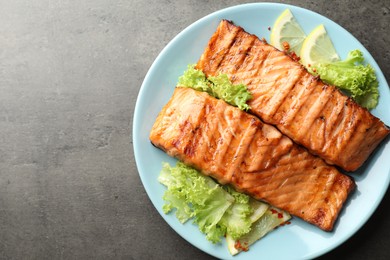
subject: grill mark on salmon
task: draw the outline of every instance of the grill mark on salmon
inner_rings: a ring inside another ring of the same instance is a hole
[[[212,62],[208,64],[209,66],[209,70],[211,71],[217,69],[220,64],[225,57],[227,52],[230,48],[233,42],[236,37],[236,34],[240,31],[239,28],[234,27],[233,27],[226,28],[230,31],[229,32],[228,34],[215,35],[215,37],[219,37],[221,39],[217,39],[221,42],[226,44],[218,45],[213,44],[217,40],[216,38],[214,42],[213,40],[209,46],[210,50],[214,55],[213,56]]]
[[[310,128],[311,129],[313,125],[315,120],[321,118],[320,113],[321,115],[323,108],[324,110],[325,104],[329,101],[330,97],[330,96],[328,92],[334,90],[330,88],[325,88],[322,92],[318,93],[318,98],[312,99],[313,103],[309,105],[306,113],[302,113],[304,116],[303,120],[304,124],[302,124],[297,136],[298,139],[303,139],[306,135],[311,134]]]
[[[251,35],[243,33],[244,32],[239,32],[236,38],[236,39],[229,49],[229,50],[219,66],[225,68],[226,73],[233,74],[238,70],[243,63],[243,61],[246,57],[248,52],[253,45],[254,40],[255,42],[255,37]]]
[[[326,231],[332,230],[338,215],[349,194],[355,187],[354,181],[349,177],[339,172],[335,167],[327,165],[322,159],[311,154],[304,148],[296,144],[274,127],[264,123],[256,117],[211,96],[206,93],[196,91],[192,89],[177,87],[169,102],[163,108],[157,118],[150,133],[150,140],[157,147],[187,164],[214,178],[221,184],[230,184],[237,190],[248,194],[257,199],[265,201],[290,213]]]
[[[281,124],[289,125],[294,126],[291,124],[301,109],[303,104],[310,96],[314,89],[313,84],[316,84],[316,80],[313,80],[309,75],[305,74],[300,79],[296,84],[296,86],[290,93],[289,99],[281,105],[279,114],[280,116],[279,121],[280,119]]]
[[[333,86],[328,86],[319,79],[310,74],[303,66],[284,53],[269,45],[255,36],[248,33],[242,28],[228,21],[223,20],[211,38],[195,68],[202,70],[207,76],[222,73],[226,73],[234,84],[242,83],[247,85],[253,97],[248,103],[251,108],[250,112],[257,116],[267,123],[275,126],[284,134],[288,136],[297,143],[307,148],[310,152],[323,158],[327,163],[339,166],[347,171],[354,171],[362,165],[377,146],[390,132],[389,128],[367,110],[361,107]],[[363,129],[370,129],[370,131],[363,131]]]

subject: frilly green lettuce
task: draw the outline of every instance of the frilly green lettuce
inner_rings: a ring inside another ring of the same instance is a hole
[[[378,103],[379,97],[378,82],[373,68],[369,64],[365,65],[363,64],[364,60],[363,53],[359,50],[354,50],[350,52],[345,60],[328,63],[320,63],[314,65],[315,70],[322,80],[329,84],[334,85],[338,87],[349,95],[360,105],[369,109],[375,108]]]
[[[224,188],[228,193],[234,197],[235,201],[231,207],[230,206],[223,216],[221,220],[222,225],[226,226],[226,233],[230,235],[233,239],[237,239],[244,235],[248,233],[251,229],[252,222],[250,217],[253,212],[254,211],[249,202],[250,200],[249,196],[245,195],[246,194],[239,193],[233,189],[229,186],[224,186]]]
[[[176,215],[179,221],[183,223],[192,218],[199,228],[206,236],[208,240],[214,243],[219,242],[221,238],[226,232],[226,226],[219,223],[221,219],[227,210],[234,202],[234,198],[220,186],[209,177],[203,175],[194,169],[179,161],[175,168],[166,163],[163,164],[163,169],[157,179],[168,188],[163,197],[165,204],[163,208],[164,213],[169,213],[172,209],[176,209]]]
[[[241,109],[246,111],[250,109],[249,105],[245,103],[252,98],[251,94],[247,89],[247,88],[244,84],[240,84],[236,85],[232,84],[226,74],[221,74],[217,76],[212,76],[208,78],[205,75],[202,71],[195,69],[195,65],[188,65],[187,70],[179,77],[178,86],[188,87],[200,91],[206,92],[212,96],[223,100],[231,105],[235,106]]]
[[[176,166],[172,167],[166,163],[163,164],[163,168],[158,178],[159,181],[167,187],[163,197],[165,203],[163,207],[164,214],[176,209],[176,216],[182,224],[191,218],[197,224],[201,232],[205,234],[207,239],[214,243],[219,242],[224,235],[228,234],[234,238],[238,238],[250,231],[252,222],[250,217],[253,212],[250,202],[249,196],[237,192],[233,189],[226,186],[222,187],[209,177],[203,175],[196,170],[179,161]]]
[[[191,219],[198,225],[200,231],[205,234],[207,239],[213,243],[219,243],[222,237],[226,237],[229,250],[233,255],[236,254],[241,250],[234,247],[235,243],[238,239],[243,242],[248,246],[252,244],[278,225],[290,218],[289,214],[283,211],[279,211],[284,218],[281,218],[277,215],[269,217],[267,213],[270,209],[268,204],[255,200],[247,195],[236,191],[230,186],[222,186],[218,184],[211,178],[202,174],[196,170],[179,161],[173,168],[167,163],[163,163],[163,168],[158,178],[159,182],[168,187],[163,196],[165,203],[163,206],[163,212],[167,214],[172,211],[176,211],[176,216],[182,224]]]

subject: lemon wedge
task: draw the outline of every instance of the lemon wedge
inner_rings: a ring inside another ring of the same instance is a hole
[[[340,58],[336,51],[334,46],[332,42],[325,29],[324,25],[321,24],[311,31],[304,41],[300,53],[300,60],[303,65],[310,70],[310,67],[315,64],[321,62],[332,62],[340,60]]]
[[[282,12],[275,22],[272,28],[270,36],[270,44],[282,51],[294,52],[298,55],[299,54],[304,40],[305,40],[306,36],[302,28],[297,21],[289,9],[287,9],[283,12]]]

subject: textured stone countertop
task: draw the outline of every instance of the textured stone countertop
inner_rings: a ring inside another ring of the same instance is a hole
[[[0,0],[0,259],[213,259],[208,255],[192,246],[173,231],[161,217],[151,203],[140,180],[133,155],[132,136],[132,124],[135,102],[144,77],[155,58],[167,43],[182,30],[198,19],[219,9],[250,1],[192,1],[92,0],[78,1],[42,0],[36,1],[24,0],[12,1]],[[347,29],[369,50],[386,76],[390,76],[390,1],[313,1],[297,0],[283,2],[303,7],[324,15]],[[350,240],[322,258],[336,257],[346,259],[390,259],[390,195],[388,191],[382,202],[370,220]]]

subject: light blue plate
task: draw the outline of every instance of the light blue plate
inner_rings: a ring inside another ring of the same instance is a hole
[[[390,126],[390,94],[388,85],[380,69],[368,51],[347,31],[332,21],[314,12],[288,5],[269,3],[259,3],[236,6],[213,13],[199,20],[188,27],[175,37],[163,50],[152,65],[145,78],[139,93],[135,109],[133,128],[133,139],[135,158],[142,182],[152,202],[160,214],[175,231],[192,244],[205,252],[218,258],[231,259],[225,243],[214,245],[207,241],[194,225],[189,222],[184,225],[180,224],[173,214],[165,215],[162,211],[164,187],[158,183],[157,178],[163,161],[174,164],[175,160],[151,145],[148,136],[156,117],[161,109],[171,97],[178,78],[186,68],[188,64],[196,63],[221,19],[227,19],[242,27],[248,32],[269,40],[270,32],[267,28],[272,26],[278,16],[287,8],[291,10],[307,34],[319,24],[324,24],[340,56],[344,59],[350,50],[357,49],[362,50],[368,63],[375,68],[380,85],[380,100],[379,105],[372,113]],[[349,199],[341,213],[338,221],[333,232],[327,233],[297,218],[293,219],[292,224],[276,230],[251,247],[249,251],[235,256],[234,259],[252,259],[260,257],[264,259],[294,259],[313,258],[328,252],[338,246],[349,238],[367,221],[379,204],[388,188],[390,177],[390,146],[389,137],[358,172],[352,174],[357,184],[357,189]]]

